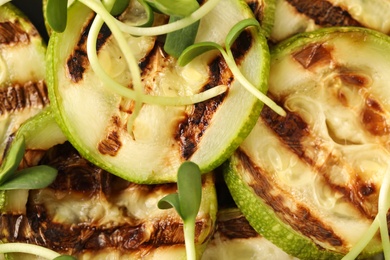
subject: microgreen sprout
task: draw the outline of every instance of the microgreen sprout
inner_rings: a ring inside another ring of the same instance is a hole
[[[12,142],[10,147],[5,157],[3,162],[0,167],[0,190],[28,189],[38,189],[46,187],[52,183],[55,179],[57,175],[57,170],[51,167],[44,165],[40,165],[23,169],[21,170],[17,170],[18,167],[23,158],[25,150],[25,141],[23,135]]]
[[[170,194],[162,198],[158,203],[158,207],[161,209],[168,209],[173,207],[177,212],[183,221],[186,252],[188,260],[196,260],[195,237],[195,221],[200,207],[202,195],[202,183],[200,170],[197,164],[187,161],[180,166],[178,170],[177,182],[178,192],[176,193]]]
[[[54,31],[58,32],[62,32],[66,29],[67,19],[67,10],[68,0],[48,0],[47,2],[46,11],[46,15],[48,24],[49,24]]]
[[[243,74],[242,74],[235,61],[231,50],[231,46],[243,30],[251,26],[260,27],[260,26],[257,20],[253,18],[249,18],[241,21],[236,24],[229,32],[225,40],[225,46],[226,50],[220,45],[216,43],[212,42],[205,42],[197,43],[185,49],[181,55],[178,60],[178,65],[184,66],[194,59],[196,57],[202,54],[211,50],[218,50],[222,55],[225,61],[235,77],[248,91],[272,109],[281,116],[285,116],[286,112],[272,100],[263,93],[253,86]]]
[[[30,254],[42,257],[46,259],[61,260],[75,260],[76,258],[72,256],[66,255],[62,255],[54,251],[44,247],[32,244],[24,243],[3,243],[5,244],[0,244],[0,253],[2,254],[13,253],[23,253]]]

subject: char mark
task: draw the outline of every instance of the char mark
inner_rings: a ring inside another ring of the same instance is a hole
[[[203,135],[209,126],[211,119],[226,95],[226,92],[216,97],[200,103],[195,104],[194,107],[193,112],[184,120],[179,124],[178,131],[176,137],[180,145],[182,157],[187,160],[195,153]],[[231,73],[226,64],[221,57],[218,57],[209,64],[209,82],[204,87],[203,91],[222,84],[229,86],[234,78]]]
[[[333,232],[332,228],[328,226],[315,217],[307,207],[297,204],[295,211],[285,205],[289,205],[288,198],[283,196],[280,192],[276,194],[274,189],[278,189],[267,174],[260,168],[255,166],[255,165],[247,155],[243,151],[239,150],[236,153],[242,163],[244,168],[252,177],[253,181],[250,185],[256,194],[258,196],[269,206],[270,206],[277,215],[281,219],[293,228],[309,238],[314,238],[322,242],[338,247],[343,245],[343,240],[338,235]]]
[[[309,134],[308,124],[298,115],[294,113],[288,112],[285,117],[280,116],[267,106],[264,107],[261,113],[261,117],[270,129],[272,129],[289,148],[301,158],[304,154],[304,148],[301,143],[301,139]]]
[[[70,78],[74,83],[77,83],[83,79],[83,75],[89,65],[87,54],[86,46],[88,35],[93,19],[91,18],[81,34],[79,39],[77,45],[70,56],[68,57],[67,62],[67,67]],[[103,46],[111,35],[111,32],[107,26],[108,25],[103,25],[98,35],[96,50],[99,51]]]
[[[7,22],[1,22],[0,25],[0,44],[3,45],[15,45],[20,43],[27,44],[30,42],[30,37],[28,33],[22,28],[22,26],[18,20],[14,21],[16,22],[5,21]]]
[[[316,24],[323,27],[340,26],[361,26],[359,22],[352,18],[348,12],[337,6],[333,6],[330,2],[323,0],[287,0],[287,2],[291,4],[299,12],[314,20]]]
[[[0,90],[0,115],[11,113],[27,108],[42,107],[46,106],[49,102],[47,90],[46,85],[44,81],[40,81],[36,82],[29,81],[22,85],[17,83],[4,89]]]

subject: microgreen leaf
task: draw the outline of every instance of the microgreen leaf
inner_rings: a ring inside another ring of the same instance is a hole
[[[200,205],[201,201],[201,195],[202,187],[201,174],[200,170],[197,164],[187,161],[182,164],[179,168],[178,173],[178,178],[177,182],[178,188],[178,193],[180,205],[180,210],[183,217],[184,215],[184,219],[188,219],[195,218],[199,210]]]
[[[164,46],[164,50],[170,55],[176,58],[178,58],[186,48],[190,46],[194,43],[199,27],[200,21],[197,21],[192,24],[186,27],[176,31],[167,34]],[[175,16],[171,16],[169,22],[169,23],[173,23],[181,18]]]
[[[46,165],[37,166],[26,168],[17,172],[10,178],[4,183],[0,186],[0,190],[28,189],[39,189],[44,188],[51,184],[55,179],[57,175],[57,171],[56,169]]]
[[[20,137],[15,140],[13,140],[6,154],[2,164],[1,163],[0,172],[0,184],[2,184],[8,180],[16,170],[20,163],[23,158],[25,150],[25,140],[23,136]]]
[[[168,209],[173,208],[178,212],[182,219],[180,208],[180,205],[178,193],[173,193],[167,195],[158,201],[158,208],[163,209]]]
[[[189,15],[196,10],[199,6],[198,2],[195,0],[174,0],[176,1],[170,0],[146,0],[147,3],[155,9],[163,13],[168,15],[184,17]]]
[[[178,189],[177,193],[170,194],[162,198],[158,203],[158,207],[161,209],[168,209],[174,207],[177,212],[183,221],[185,241],[187,258],[189,260],[196,259],[196,252],[194,238],[195,240],[195,221],[200,207],[202,195],[202,183],[200,170],[197,164],[189,161],[182,163],[178,170],[177,185]]]
[[[68,0],[49,0],[47,1],[46,12],[47,22],[54,31],[58,32],[62,32],[65,30],[67,22],[67,10]]]

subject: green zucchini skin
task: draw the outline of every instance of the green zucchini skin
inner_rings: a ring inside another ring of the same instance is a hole
[[[389,110],[388,69],[390,65],[390,42],[388,36],[373,30],[356,27],[342,27],[322,29],[297,35],[272,48],[269,90],[268,94],[288,111],[286,118],[281,118],[265,107],[251,133],[232,157],[226,167],[224,176],[230,191],[239,208],[258,232],[288,253],[301,259],[338,259],[348,252],[369,227],[378,211],[378,196],[388,163],[389,148],[387,144],[389,136],[386,130]],[[382,250],[379,236],[375,236],[359,257],[367,257],[377,254]]]

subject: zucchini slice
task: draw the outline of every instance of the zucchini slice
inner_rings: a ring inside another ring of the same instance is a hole
[[[69,9],[67,30],[61,34],[53,33],[50,39],[48,50],[48,80],[50,100],[58,122],[68,139],[84,157],[100,167],[127,180],[139,183],[157,183],[175,181],[178,166],[184,161],[190,160],[198,164],[203,173],[209,172],[226,160],[249,133],[261,111],[262,103],[235,80],[223,59],[213,51],[199,57],[185,67],[178,66],[175,59],[169,56],[162,50],[160,38],[126,36],[140,64],[144,91],[150,95],[178,97],[185,95],[192,95],[221,84],[228,85],[228,91],[222,95],[207,101],[188,106],[164,106],[144,103],[129,132],[127,128],[127,121],[133,111],[134,104],[131,100],[125,99],[103,84],[91,68],[86,55],[85,43],[89,26],[94,15],[90,9],[76,1]],[[238,65],[251,83],[262,91],[266,91],[269,68],[269,50],[264,36],[254,28],[249,28],[237,40],[234,47]],[[221,0],[216,7],[201,20],[196,42],[211,41],[222,45],[228,32],[238,21],[254,16],[244,1],[230,0]],[[98,55],[107,73],[117,81],[125,86],[131,86],[131,77],[122,55],[108,29],[101,31]]]
[[[2,158],[9,137],[14,133],[24,121],[38,113],[49,104],[49,100],[45,80],[45,57],[46,47],[41,37],[36,29],[30,21],[15,7],[12,4],[8,3],[0,7],[0,153]]]
[[[386,35],[369,29],[347,27],[322,29],[314,32],[298,35],[275,47],[271,55],[269,90],[270,97],[286,109],[287,115],[284,119],[265,107],[255,127],[230,160],[224,175],[230,191],[239,208],[257,231],[286,252],[301,259],[337,259],[349,252],[371,225],[381,206],[378,199],[384,177],[388,172],[390,153],[389,145],[390,111],[389,69],[390,65],[390,39]],[[378,233],[360,255],[369,256],[381,252],[381,241]]]
[[[3,242],[26,242],[41,245],[63,254],[70,254],[81,259],[185,259],[185,248],[182,221],[174,209],[162,210],[157,207],[158,201],[166,195],[176,191],[176,184],[142,185],[131,183],[109,173],[93,165],[79,155],[67,141],[66,143],[55,146],[46,152],[40,163],[56,167],[59,171],[56,181],[46,189],[30,190],[24,212],[19,211],[11,205],[1,215],[0,225]],[[196,221],[196,247],[200,257],[215,228],[217,205],[213,174],[205,174],[203,178],[202,201]]]

